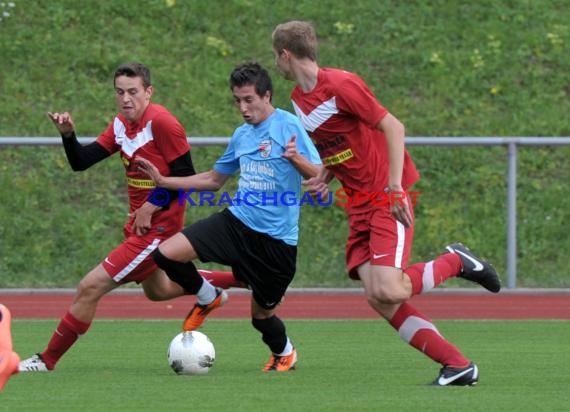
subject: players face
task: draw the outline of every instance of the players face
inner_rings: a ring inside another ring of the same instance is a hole
[[[274,110],[270,100],[270,91],[266,92],[262,97],[257,94],[253,85],[248,85],[241,87],[234,87],[233,89],[234,103],[242,115],[245,122],[254,125],[259,124],[269,117]]]
[[[115,84],[116,100],[120,111],[127,120],[131,122],[136,122],[141,118],[150,101],[152,93],[152,86],[144,87],[142,77],[137,77],[120,76],[115,79]]]

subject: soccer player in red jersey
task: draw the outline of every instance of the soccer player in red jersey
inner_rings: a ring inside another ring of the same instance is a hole
[[[349,276],[362,281],[367,299],[372,308],[390,323],[404,341],[442,365],[440,375],[433,383],[440,386],[455,385],[475,385],[478,380],[478,367],[442,336],[432,322],[407,302],[413,296],[431,289],[451,277],[459,276],[478,283],[496,294],[500,288],[500,281],[492,266],[476,256],[460,243],[447,246],[448,252],[428,262],[408,265],[414,230],[414,217],[407,190],[419,179],[419,174],[405,147],[405,127],[398,119],[379,103],[372,91],[358,75],[343,70],[319,67],[317,60],[317,36],[310,22],[290,21],[277,26],[272,34],[272,43],[276,65],[286,79],[296,83],[291,95],[294,110],[315,143],[325,166],[322,173],[306,182],[309,191],[322,196],[328,192],[328,184],[332,178],[337,178],[347,193],[372,193],[380,191],[401,193],[404,200],[380,206],[354,198],[346,207],[350,231],[346,246],[346,259]]]
[[[134,157],[140,156],[151,160],[165,176],[187,176],[195,174],[185,130],[175,116],[162,106],[151,102],[153,91],[149,69],[141,63],[127,63],[118,67],[114,75],[114,90],[119,112],[103,133],[92,143],[83,146],[77,140],[74,121],[69,113],[47,113],[61,135],[64,148],[71,168],[75,171],[82,171],[118,152],[125,169],[129,203],[128,220],[123,229],[125,240],[107,255],[104,260],[83,277],[78,286],[72,304],[61,320],[44,351],[20,362],[19,367],[20,372],[46,372],[54,369],[56,364],[82,334],[87,332],[94,318],[99,299],[121,285],[131,282],[140,283],[146,296],[151,300],[158,301],[170,299],[188,294],[196,295],[199,303],[208,304],[224,291],[205,280],[196,290],[186,290],[168,278],[164,271],[160,270],[154,262],[151,255],[161,241],[179,232],[184,225],[184,203],[177,201],[178,191],[162,194],[163,203],[158,204],[158,198],[151,202],[154,184],[135,164]],[[233,286],[234,276],[229,272],[215,273],[219,280],[228,280],[217,285],[226,288]],[[212,274],[204,271],[202,278]]]

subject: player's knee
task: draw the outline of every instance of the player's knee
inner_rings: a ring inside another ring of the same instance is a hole
[[[179,262],[167,257],[157,248],[152,255],[153,258],[158,267],[164,271],[170,280],[182,287],[187,294],[197,294],[205,280],[198,272],[196,266],[191,262]]]
[[[76,290],[76,296],[75,300],[90,301],[96,301],[100,299],[106,292],[107,294],[107,289],[103,287],[100,283],[88,277],[84,277],[79,283]]]
[[[173,260],[167,257],[161,252],[159,247],[152,252],[152,258],[159,268],[166,272],[167,276],[172,280],[175,281],[177,280],[172,278],[175,277],[178,272],[177,269],[180,263]]]
[[[151,256],[152,258],[159,268],[166,270],[169,265],[170,267],[173,262],[172,260],[163,255],[159,248],[157,248],[152,252]]]
[[[407,297],[403,291],[397,290],[399,289],[383,286],[381,286],[367,293],[367,299],[369,304],[374,307],[380,305],[389,305],[401,303],[405,301]]]

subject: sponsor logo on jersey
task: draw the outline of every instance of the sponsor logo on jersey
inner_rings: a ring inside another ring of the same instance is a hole
[[[272,141],[268,139],[264,139],[266,140],[262,140],[259,146],[260,155],[264,158],[268,158],[270,155],[272,147]]]
[[[327,166],[331,166],[339,164],[344,162],[354,157],[354,155],[351,149],[350,148],[348,149],[343,151],[337,154],[323,158],[322,160],[324,165]]]

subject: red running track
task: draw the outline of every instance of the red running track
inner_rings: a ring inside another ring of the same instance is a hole
[[[559,319],[570,320],[570,290],[509,290],[496,294],[465,290],[441,290],[413,297],[409,302],[427,316],[433,319]],[[315,291],[290,290],[278,312],[284,319],[373,319],[379,317],[368,305],[361,290],[324,290]],[[182,319],[194,302],[194,297],[185,297],[163,302],[152,302],[145,298],[140,291],[127,289],[104,297],[98,307],[97,318],[118,319]],[[20,291],[0,290],[0,301],[10,309],[14,319],[53,319],[60,318],[70,305],[73,295],[68,291],[58,292],[42,290]],[[250,295],[247,291],[233,289],[229,291],[230,299],[226,305],[212,313],[211,317],[221,319],[248,319]]]

